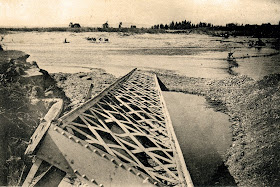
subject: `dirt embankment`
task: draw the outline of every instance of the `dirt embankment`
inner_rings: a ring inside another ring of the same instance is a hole
[[[70,103],[62,90],[56,87],[56,83],[47,72],[39,68],[35,62],[30,63],[26,61],[29,55],[19,51],[0,51],[0,122],[0,185],[20,185],[20,179],[23,179],[29,169],[31,162],[31,158],[24,156],[24,152],[28,144],[29,139],[39,123],[41,118],[44,116],[50,107],[55,101],[53,98],[60,98],[64,99],[66,105]]]
[[[205,96],[207,100],[217,110],[228,114],[232,123],[232,145],[229,149],[224,157],[225,163],[236,182],[240,186],[280,186],[280,145],[279,141],[280,135],[280,74],[275,74],[264,77],[261,81],[256,81],[246,76],[234,76],[220,80],[213,80],[207,79],[186,77],[177,75],[171,72],[156,71],[156,73],[169,90],[201,95]]]
[[[63,90],[68,98],[71,100],[71,105],[70,103],[69,107],[74,108],[78,106],[84,102],[88,93],[91,84],[93,84],[91,97],[99,93],[104,89],[111,85],[116,79],[113,75],[106,73],[105,70],[101,69],[92,69],[92,71],[90,72],[82,72],[70,74],[71,73],[58,73],[52,74],[53,79],[57,82],[57,86]]]

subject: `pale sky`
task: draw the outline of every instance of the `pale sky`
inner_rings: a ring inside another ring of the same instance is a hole
[[[260,24],[265,23],[278,24],[280,20],[280,0],[0,0],[0,26],[23,27],[21,26],[32,27],[37,26],[41,27],[60,26],[68,26],[69,22],[79,23],[83,26],[95,26],[103,23],[107,21],[111,24],[117,24],[121,21],[125,23],[142,24],[149,26],[162,23],[169,23],[173,20],[176,21],[189,20],[194,23],[203,22],[209,22],[215,25],[224,25],[231,22],[238,23]]]

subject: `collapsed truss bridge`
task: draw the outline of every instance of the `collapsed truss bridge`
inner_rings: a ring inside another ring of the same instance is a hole
[[[119,79],[109,87],[93,98],[87,101],[82,105],[59,118],[58,116],[61,104],[57,103],[52,110],[52,117],[47,116],[37,129],[31,138],[31,143],[26,150],[26,154],[36,154],[36,159],[25,181],[23,186],[58,186],[63,178],[67,175],[68,177],[77,178],[83,183],[92,186],[193,186],[192,182],[184,161],[161,91],[158,79],[154,74],[134,69],[130,73]]]

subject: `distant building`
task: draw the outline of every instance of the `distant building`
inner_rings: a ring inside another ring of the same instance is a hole
[[[136,25],[131,25],[131,28],[136,28]]]
[[[74,23],[74,24],[71,22],[70,21],[69,27],[72,28],[80,28],[81,27],[79,23]]]
[[[109,28],[108,20],[107,22],[103,24],[103,29]]]
[[[227,25],[226,23],[226,27],[230,29],[236,29],[238,25],[234,23],[228,23]]]

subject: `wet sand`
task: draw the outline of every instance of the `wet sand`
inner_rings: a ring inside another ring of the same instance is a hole
[[[280,67],[276,64],[268,64],[267,61],[259,60],[260,56],[269,55],[279,52],[271,48],[274,39],[262,39],[267,45],[259,50],[248,47],[249,41],[256,41],[256,38],[245,37],[227,38],[229,39],[196,34],[138,34],[125,36],[115,33],[98,32],[92,33],[49,32],[14,32],[5,36],[4,42],[6,48],[22,50],[31,55],[30,60],[37,61],[40,67],[52,73],[65,72],[71,72],[88,71],[92,68],[101,68],[116,76],[122,76],[134,68],[160,68],[163,70],[173,70],[183,76],[193,77],[222,79],[233,75],[228,71],[229,67],[226,57],[229,51],[233,52],[239,66],[238,68],[233,68],[232,72],[240,68],[243,75],[249,74],[258,77],[272,73],[280,72]],[[109,38],[109,42],[89,42],[86,37],[105,38]],[[255,75],[251,70],[255,63],[247,63],[247,59],[253,62],[258,61],[257,70],[264,70],[260,76],[258,72]],[[66,37],[71,43],[64,44],[63,42]]]

